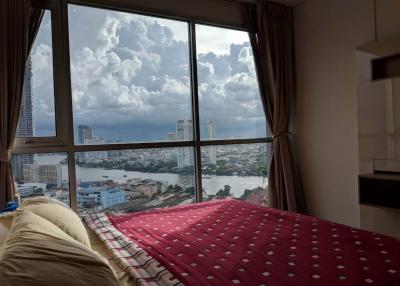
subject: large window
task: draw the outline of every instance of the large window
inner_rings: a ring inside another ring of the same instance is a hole
[[[271,145],[271,140],[260,96],[252,51],[247,31],[206,25],[192,20],[164,18],[123,11],[71,4],[60,1],[46,0],[49,5],[31,53],[32,68],[27,67],[27,73],[32,82],[31,110],[42,108],[37,116],[26,108],[21,110],[21,119],[31,116],[34,133],[26,137],[45,136],[37,147],[29,140],[16,142],[14,168],[18,185],[47,184],[41,190],[26,195],[47,195],[69,203],[82,214],[97,212],[129,212],[230,197],[266,205],[266,188]],[[41,170],[47,174],[46,179],[37,179]],[[34,180],[27,170],[38,173]],[[38,155],[51,149],[52,154]],[[59,141],[51,141],[54,136]]]

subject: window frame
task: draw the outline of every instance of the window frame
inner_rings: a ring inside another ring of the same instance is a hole
[[[13,145],[13,149],[38,148],[50,146],[63,146],[67,145],[67,139],[68,135],[67,131],[66,111],[65,107],[66,103],[67,93],[66,93],[64,76],[61,69],[55,68],[62,65],[63,60],[61,56],[62,50],[62,41],[61,34],[62,28],[59,21],[60,17],[60,10],[56,1],[49,0],[43,0],[39,1],[33,1],[32,5],[36,8],[44,9],[50,12],[51,24],[52,51],[53,73],[53,86],[54,104],[55,136],[44,136],[22,137],[16,137]]]
[[[196,24],[231,29],[247,32],[243,27],[214,23],[186,17],[163,15],[149,11],[137,10],[134,5],[124,1],[96,0],[43,0],[40,7],[51,10],[52,22],[53,62],[57,137],[49,137],[23,138],[16,138],[12,154],[37,153],[55,153],[64,152],[68,154],[68,171],[70,202],[71,208],[77,211],[76,169],[75,158],[76,153],[81,152],[138,149],[148,149],[186,147],[192,147],[194,152],[195,197],[197,202],[201,202],[203,198],[201,152],[201,148],[207,146],[239,145],[243,144],[272,143],[272,137],[233,139],[201,140],[200,131],[199,101],[197,67],[196,32]],[[161,142],[125,143],[94,145],[83,145],[75,144],[74,134],[70,63],[68,13],[68,4],[105,9],[186,22],[188,26],[188,36],[192,110],[193,136],[191,141]],[[266,127],[268,132],[268,123]]]

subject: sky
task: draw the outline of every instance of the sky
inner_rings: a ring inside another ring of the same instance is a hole
[[[55,136],[55,125],[53,72],[52,38],[51,35],[51,16],[49,11],[45,11],[45,12],[42,22],[31,51],[32,69],[32,77],[31,82],[33,106],[33,118],[35,131],[35,135],[40,136]]]
[[[71,79],[74,125],[84,124],[93,128],[95,135],[107,141],[139,142],[150,141],[165,141],[169,132],[176,132],[176,120],[191,120],[191,96],[188,36],[188,24],[184,22],[74,5],[68,5]],[[216,129],[216,139],[266,137],[266,125],[257,84],[252,53],[246,32],[201,25],[196,25],[198,81],[201,133],[203,139],[207,139],[207,121],[213,121]],[[45,16],[32,51],[33,93],[35,129],[37,135],[46,135],[54,133],[54,97],[52,81],[52,57],[50,17]]]

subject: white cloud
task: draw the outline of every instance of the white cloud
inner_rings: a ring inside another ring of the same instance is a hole
[[[242,64],[247,66],[249,71],[254,78],[255,76],[255,67],[253,55],[252,50],[250,46],[246,47],[241,48],[238,58],[238,61]]]
[[[197,52],[205,54],[206,53],[211,52],[215,54],[220,55],[228,54],[230,49],[230,44],[242,44],[249,41],[248,33],[241,31],[228,29],[213,27],[205,25],[196,25]]]
[[[34,50],[32,56],[32,64],[33,84],[33,88],[37,89],[46,84],[52,81],[53,77],[52,74],[53,74],[52,48],[45,44],[39,44]]]
[[[74,120],[74,124],[87,124],[116,134],[115,129],[121,128],[121,133],[128,133],[142,124],[147,124],[158,139],[164,139],[167,132],[174,132],[176,119],[191,119],[191,95],[189,61],[189,50],[187,40],[187,23],[154,18],[137,15],[70,5],[69,11],[70,49]],[[253,58],[246,33],[205,26],[199,26],[197,31],[199,55],[198,64],[201,121],[214,120],[222,133],[231,122],[240,122],[245,127],[234,132],[241,133],[238,137],[254,132],[254,123],[248,124],[249,120],[258,120],[262,123],[263,118],[262,109],[255,78]],[[44,45],[35,51],[35,75],[45,78],[44,73],[51,69],[51,49]],[[49,82],[45,81],[37,89],[48,90]]]

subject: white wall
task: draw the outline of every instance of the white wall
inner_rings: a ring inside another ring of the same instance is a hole
[[[299,160],[308,208],[311,214],[319,217],[354,226],[359,226],[359,211],[357,191],[358,158],[357,135],[357,118],[355,68],[355,47],[373,39],[373,24],[372,1],[360,0],[308,0],[295,8],[295,32],[297,76],[297,101],[295,123],[295,138],[298,149]]]
[[[308,0],[295,8],[295,29],[297,72],[297,88],[296,109],[294,121],[295,140],[308,207],[311,214],[319,217],[354,226],[360,226],[360,208],[358,202],[358,186],[357,182],[358,166],[356,65],[355,48],[374,39],[373,0]],[[383,37],[387,35],[400,32],[400,0],[377,0],[377,10],[378,36]],[[379,224],[385,224],[384,215],[380,214],[374,217],[370,210],[361,214],[368,221],[374,222],[368,228],[379,228]]]
[[[387,36],[395,34],[400,33],[400,0],[377,0],[377,25],[378,39],[381,39]]]

